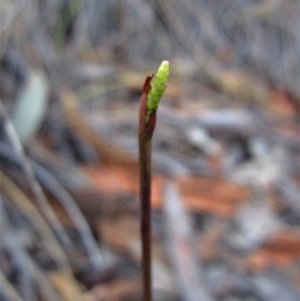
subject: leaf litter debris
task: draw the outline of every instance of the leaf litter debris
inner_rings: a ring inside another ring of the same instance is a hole
[[[159,61],[166,58],[171,62],[170,79],[157,118],[158,125],[153,140],[153,183],[152,187],[153,229],[153,291],[155,300],[299,300],[300,258],[300,85],[300,33],[298,29],[300,10],[297,1],[249,1],[244,3],[197,0],[177,1],[79,1],[3,0],[0,9],[0,226],[0,295],[3,300],[33,301],[38,300],[140,300],[140,255],[137,141],[138,102],[145,77],[156,70]]]

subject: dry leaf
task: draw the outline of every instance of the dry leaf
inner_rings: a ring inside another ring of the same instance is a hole
[[[273,264],[281,266],[287,265],[294,260],[300,260],[300,232],[291,230],[283,230],[274,236],[270,241],[257,251],[248,258],[247,257],[246,263],[249,268],[256,269],[263,269],[268,265]]]
[[[238,206],[247,200],[248,194],[246,189],[237,185],[224,180],[216,179],[211,179],[199,177],[185,177],[175,181],[179,188],[185,205],[189,210],[193,210],[201,212],[205,212],[221,216],[230,216]],[[99,190],[106,194],[126,194],[130,193],[134,195],[138,196],[139,187],[138,168],[131,166],[116,165],[111,165],[85,168],[85,170]],[[152,178],[152,205],[154,209],[161,209],[163,201],[163,189],[166,181],[166,177],[154,174]]]

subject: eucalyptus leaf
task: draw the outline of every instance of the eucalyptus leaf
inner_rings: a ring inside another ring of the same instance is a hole
[[[29,78],[26,85],[20,92],[16,101],[16,106],[12,114],[11,119],[17,133],[23,145],[27,145],[33,138],[37,132],[41,124],[46,113],[48,101],[48,96],[49,88],[48,84],[47,79],[44,74],[40,71],[31,71]]]

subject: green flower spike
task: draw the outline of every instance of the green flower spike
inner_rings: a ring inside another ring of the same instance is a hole
[[[169,74],[169,61],[163,61],[160,66],[153,80],[153,74],[146,77],[140,101],[139,116],[139,128],[138,132],[139,148],[139,162],[140,178],[139,182],[140,186],[140,194],[141,214],[140,223],[142,246],[142,271],[143,301],[152,301],[151,280],[152,279],[151,272],[152,261],[151,252],[151,151],[152,138],[156,122],[156,110],[159,104],[161,98],[165,90]],[[152,84],[150,83],[152,79]]]
[[[153,110],[156,110],[160,102],[162,96],[166,88],[166,86],[169,74],[169,62],[167,61],[163,61],[158,69],[157,73],[152,83],[152,87],[148,94],[147,101],[147,118]]]

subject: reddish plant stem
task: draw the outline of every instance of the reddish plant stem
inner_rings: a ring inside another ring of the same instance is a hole
[[[145,123],[145,119],[147,110],[147,97],[148,93],[151,88],[150,83],[152,76],[146,78],[140,103],[139,122],[139,156],[140,178],[140,192],[141,214],[141,220],[140,227],[142,242],[142,274],[143,296],[143,301],[152,301],[151,278],[151,142],[156,120],[156,111],[152,112],[147,123]]]
[[[141,222],[140,227],[142,242],[142,257],[143,299],[145,301],[152,301],[151,294],[151,148],[151,142],[146,144],[141,142],[141,150],[142,150],[140,158],[140,188],[141,210]]]

